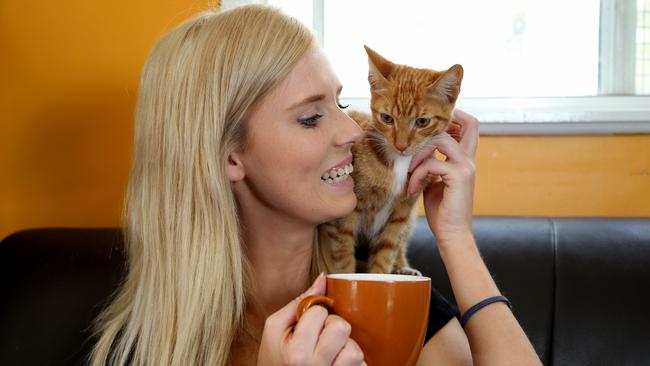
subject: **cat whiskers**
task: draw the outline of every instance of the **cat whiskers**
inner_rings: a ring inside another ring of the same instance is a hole
[[[377,146],[379,147],[379,152],[385,157],[389,156],[388,154],[389,152],[387,144],[387,140],[386,142],[384,135],[380,132],[376,130],[372,130],[367,134],[367,138],[372,141],[377,142]]]

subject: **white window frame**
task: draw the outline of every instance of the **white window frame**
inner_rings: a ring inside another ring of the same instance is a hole
[[[457,103],[457,107],[477,116],[481,122],[481,133],[497,135],[592,135],[630,133],[650,133],[650,96],[634,96],[634,83],[635,33],[635,0],[601,0],[601,64],[606,66],[600,68],[600,92],[608,94],[624,94],[583,97],[509,98],[460,98]],[[323,44],[324,22],[324,0],[313,0],[313,28]],[[341,101],[356,109],[369,111],[369,100],[365,98],[348,98]],[[620,75],[620,70],[624,70],[626,75]]]
[[[593,135],[650,133],[650,96],[634,95],[634,77],[635,39],[636,29],[635,18],[636,0],[601,0],[600,54],[599,81],[600,96],[578,97],[504,98],[460,98],[457,103],[457,107],[477,116],[481,122],[481,133],[492,135]],[[313,29],[320,41],[324,46],[324,0],[312,0],[313,12]],[[343,98],[342,103],[349,104],[352,108],[363,111],[369,111],[369,98]],[[225,0],[224,4],[252,2],[265,4],[266,0]]]

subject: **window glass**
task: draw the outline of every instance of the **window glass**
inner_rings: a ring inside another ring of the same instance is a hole
[[[346,88],[344,97],[367,97],[369,93],[366,80],[367,64],[363,43],[394,62],[436,69],[445,69],[456,63],[462,64],[465,70],[462,95],[468,97],[584,96],[598,94],[599,1],[575,0],[571,1],[551,0],[541,1],[481,0],[429,1],[405,0],[397,2],[388,0],[324,1],[324,46]]]
[[[637,0],[637,15],[636,38],[636,72],[635,76],[636,94],[650,94],[650,0]]]

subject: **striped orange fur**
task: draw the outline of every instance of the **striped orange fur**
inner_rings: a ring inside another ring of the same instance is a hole
[[[455,65],[444,71],[415,68],[390,62],[366,46],[369,62],[369,79],[371,94],[371,115],[353,111],[348,113],[364,130],[364,139],[352,147],[354,170],[351,174],[355,183],[354,189],[358,200],[356,209],[346,217],[321,225],[319,229],[319,240],[322,245],[328,245],[331,251],[332,272],[354,272],[391,273],[420,274],[417,270],[410,268],[406,258],[406,246],[410,237],[416,213],[415,205],[418,195],[407,197],[408,168],[412,157],[430,142],[430,138],[448,129],[456,100],[459,94],[463,73],[461,65]],[[367,260],[358,264],[355,259],[355,243],[365,242],[369,246]]]

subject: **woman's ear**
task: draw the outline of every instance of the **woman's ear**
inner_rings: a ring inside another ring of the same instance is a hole
[[[242,180],[245,176],[244,166],[241,157],[238,153],[234,152],[229,155],[226,168],[226,172],[228,179],[232,182],[236,182]]]

